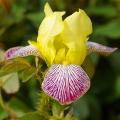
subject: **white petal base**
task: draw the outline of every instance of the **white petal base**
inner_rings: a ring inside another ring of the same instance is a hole
[[[42,88],[45,93],[62,104],[69,104],[78,99],[85,94],[88,90],[90,86],[90,82],[89,78],[85,72],[80,66],[76,65],[65,65],[55,64],[50,68],[46,74],[45,78],[42,84]]]

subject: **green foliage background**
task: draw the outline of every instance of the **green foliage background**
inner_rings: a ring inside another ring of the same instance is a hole
[[[120,120],[120,52],[119,50],[112,55],[108,57],[99,56],[95,54],[91,55],[83,66],[88,73],[91,78],[91,87],[88,93],[78,101],[71,105],[71,110],[74,116],[80,120]],[[8,118],[11,111],[5,112],[4,107],[0,107],[0,120],[17,120],[16,116],[22,117],[26,112],[28,117],[24,117],[19,120],[47,120],[43,116],[35,112],[37,106],[39,106],[39,99],[40,84],[38,80],[40,76],[36,76],[36,73],[39,74],[39,69],[36,69],[35,66],[34,57],[28,57],[25,59],[17,59],[11,62],[4,66],[0,64],[0,87],[2,90],[1,92],[5,103],[12,109],[13,118]],[[4,60],[3,59],[3,54],[6,49],[16,46],[24,46],[28,44],[27,41],[31,39],[36,40],[38,28],[41,22],[44,17],[43,8],[46,1],[44,0],[1,0],[0,5],[0,61]],[[113,47],[117,47],[120,48],[120,0],[49,0],[50,5],[52,6],[53,10],[62,10],[66,11],[66,16],[71,14],[80,8],[84,9],[90,17],[92,21],[93,25],[93,33],[89,40]],[[76,120],[68,116],[63,120]],[[54,106],[52,109],[54,113],[58,112]],[[51,118],[51,120],[58,120],[55,118]],[[40,103],[44,103],[41,99]],[[49,107],[48,105],[43,107]],[[57,105],[57,109],[60,107]]]

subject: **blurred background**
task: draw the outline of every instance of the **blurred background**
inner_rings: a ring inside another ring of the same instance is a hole
[[[28,40],[36,40],[38,29],[39,26],[44,17],[43,9],[46,1],[49,2],[53,10],[61,10],[66,11],[66,16],[71,14],[80,8],[85,10],[90,17],[92,21],[93,25],[93,34],[91,35],[89,40],[113,47],[117,47],[120,48],[120,0],[47,0],[0,0],[0,61],[2,58],[3,52],[7,49],[15,46],[26,45]],[[92,54],[85,62],[83,66],[91,78],[91,87],[88,93],[74,104],[72,104],[73,114],[80,120],[120,120],[120,52],[119,50],[110,56],[106,57],[100,56],[96,54]],[[2,93],[4,100],[10,104],[17,113],[21,115],[25,112],[30,111],[34,111],[36,103],[38,97],[35,93],[39,92],[39,87],[38,82],[34,80],[36,78],[31,77],[30,81],[24,83],[20,82],[20,89],[17,93],[13,94],[7,94],[3,89]],[[2,120],[7,116],[5,112],[0,108],[0,120]],[[29,61],[32,61],[30,56]],[[33,64],[35,63],[30,63]]]

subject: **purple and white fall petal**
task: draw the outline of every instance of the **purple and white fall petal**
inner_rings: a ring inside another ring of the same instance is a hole
[[[109,47],[99,44],[100,43],[90,42],[88,40],[87,44],[88,54],[93,53],[91,52],[96,52],[102,55],[105,55],[106,56],[111,54],[118,49],[116,48]]]
[[[42,88],[45,93],[53,98],[62,104],[65,105],[65,104],[69,104],[78,99],[86,93],[90,87],[90,80],[88,76],[82,68],[78,65],[64,65],[56,64],[51,66],[46,74],[46,75],[42,84]]]
[[[25,47],[15,47],[8,49],[5,53],[5,58],[6,60],[18,57],[23,57],[31,55],[38,56],[40,56],[40,54],[39,50],[35,47],[31,45],[29,45]]]

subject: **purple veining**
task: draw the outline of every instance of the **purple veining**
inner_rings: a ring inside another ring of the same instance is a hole
[[[85,72],[80,66],[76,65],[58,65],[56,64],[51,67],[46,74],[45,78],[42,84],[42,87],[43,91],[53,98],[58,101],[62,104],[69,104],[78,99],[85,94],[88,90],[90,86],[90,82],[89,78]]]

